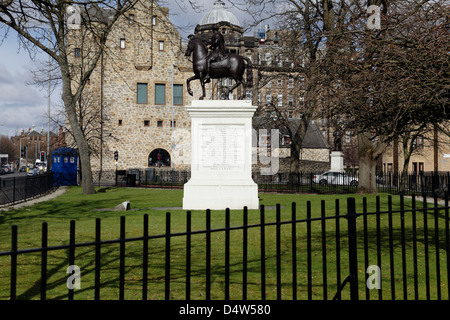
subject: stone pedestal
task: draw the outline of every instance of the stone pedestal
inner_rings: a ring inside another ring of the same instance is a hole
[[[330,171],[335,172],[344,172],[344,156],[342,151],[332,151],[331,154],[331,167]]]
[[[191,178],[184,186],[183,210],[223,210],[227,208],[242,210],[245,205],[250,209],[258,209],[259,204],[258,197],[258,186],[252,179],[252,118],[257,107],[251,105],[251,101],[235,101],[231,100],[215,101],[194,100],[187,109],[191,118],[191,142],[192,146],[191,173]]]

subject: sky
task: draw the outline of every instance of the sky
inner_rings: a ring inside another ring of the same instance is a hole
[[[13,136],[20,133],[23,129],[27,130],[33,126],[39,131],[42,127],[47,132],[48,93],[46,88],[41,88],[35,85],[31,85],[32,79],[32,70],[35,69],[38,62],[31,60],[25,49],[19,49],[17,38],[14,32],[10,32],[8,37],[4,42],[0,44],[0,135]],[[197,3],[202,7],[202,11],[196,12],[190,7],[187,0],[177,0],[179,4],[172,0],[166,0],[166,4],[170,9],[170,20],[177,26],[196,25],[201,19],[213,6],[214,0],[197,0]],[[51,108],[50,113],[62,104],[60,96],[60,91],[55,90],[50,98]],[[224,0],[227,8],[236,15],[240,22],[244,25],[246,17],[243,12],[235,8],[226,0]],[[191,30],[179,30],[183,37],[187,37],[188,34],[193,33],[193,26]],[[48,56],[42,55],[40,59],[45,61]],[[183,13],[179,6],[183,6],[186,8]]]

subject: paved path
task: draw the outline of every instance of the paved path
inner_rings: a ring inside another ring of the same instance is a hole
[[[0,211],[7,211],[13,209],[18,209],[24,207],[30,206],[40,202],[47,201],[55,198],[63,194],[67,191],[69,187],[65,186],[61,186],[63,187],[58,187],[47,193],[41,196],[34,198],[30,199],[26,201],[11,205],[0,206]]]

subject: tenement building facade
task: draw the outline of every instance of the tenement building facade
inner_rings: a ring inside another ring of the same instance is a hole
[[[186,91],[186,80],[193,76],[192,57],[184,57],[187,39],[183,39],[174,25],[169,21],[169,9],[157,6],[153,1],[142,1],[118,21],[108,38],[107,50],[89,81],[80,102],[86,110],[95,109],[91,113],[98,118],[100,136],[93,139],[92,168],[94,172],[103,171],[103,179],[117,170],[152,168],[182,170],[190,170],[190,117],[185,108],[201,96],[199,81],[192,81],[193,98]],[[212,36],[212,25],[217,24],[225,39],[227,50],[250,58],[253,63],[254,87],[246,92],[246,99],[259,106],[256,116],[260,118],[256,123],[260,123],[262,119],[276,116],[270,106],[282,108],[287,118],[300,118],[297,106],[302,103],[302,75],[294,72],[279,72],[292,69],[292,62],[275,53],[279,45],[276,32],[265,29],[252,36],[246,36],[237,18],[225,8],[223,1],[217,0],[195,28],[194,36],[207,41]],[[217,98],[231,82],[229,78],[207,84],[207,99]],[[72,39],[70,48],[74,62],[82,56],[82,44],[77,44],[76,39]],[[279,147],[289,149],[289,137],[285,134],[280,136]],[[254,147],[269,146],[262,136],[254,140]],[[228,98],[235,99],[243,92],[241,87]],[[322,152],[329,147],[321,141],[318,147]],[[328,156],[322,156],[323,163],[329,161]],[[289,152],[281,152],[280,155],[289,156]],[[314,144],[308,148],[314,150]]]

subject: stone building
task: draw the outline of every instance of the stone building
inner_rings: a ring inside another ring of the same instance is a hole
[[[450,138],[446,132],[431,126],[422,133],[413,135],[410,139],[404,140],[400,138],[396,141],[391,142],[383,153],[381,158],[382,166],[382,171],[388,173],[402,172],[405,164],[405,155],[407,158],[410,150],[410,157],[408,163],[407,172],[416,174],[426,172],[450,172]],[[406,146],[406,152],[404,152],[404,142]]]
[[[91,126],[98,126],[91,131],[96,133],[89,141],[94,152],[91,160],[92,170],[96,172],[101,171],[105,179],[111,178],[116,169],[121,170],[136,168],[142,169],[152,166],[185,170],[190,158],[190,142],[188,135],[190,131],[190,118],[184,107],[193,99],[188,94],[185,87],[186,79],[192,75],[192,65],[184,55],[180,34],[169,20],[169,12],[167,8],[159,7],[151,1],[138,3],[134,8],[118,21],[108,37],[106,52],[90,78],[81,99],[86,111],[101,120]],[[74,63],[84,57],[82,47],[85,43],[77,43],[76,39],[72,39],[70,46]],[[199,90],[193,87],[194,95],[199,95]],[[118,155],[118,162],[113,158],[116,151]]]
[[[201,95],[199,81],[192,81],[193,98],[186,91],[186,80],[193,75],[191,57],[185,57],[186,41],[170,21],[168,8],[158,7],[153,1],[142,1],[117,22],[108,38],[108,48],[86,86],[81,102],[94,118],[98,119],[92,131],[97,133],[90,140],[93,153],[91,163],[95,178],[100,177],[96,172],[102,172],[101,179],[111,179],[115,170],[155,168],[173,170],[190,170],[190,118],[185,107]],[[210,11],[205,14],[195,29],[195,37],[206,40],[212,36],[212,25],[217,24],[225,39],[227,50],[250,58],[253,63],[254,87],[246,93],[246,98],[259,107],[257,117],[273,117],[266,107],[272,103],[284,108],[287,117],[298,120],[300,116],[297,106],[302,105],[303,77],[292,69],[294,63],[276,53],[279,46],[278,31],[264,29],[252,36],[246,36],[237,18],[225,8],[223,1],[217,0]],[[82,59],[86,44],[78,40],[75,32],[68,43],[74,63]],[[207,99],[216,98],[230,83],[229,79],[213,80],[207,87]],[[320,158],[323,163],[329,162],[327,145],[325,139],[318,154],[311,154],[311,148],[304,151],[313,159]],[[289,148],[289,138],[284,134],[281,138],[285,149]],[[237,90],[229,99],[234,99],[241,93]],[[118,160],[113,156],[116,152]]]

